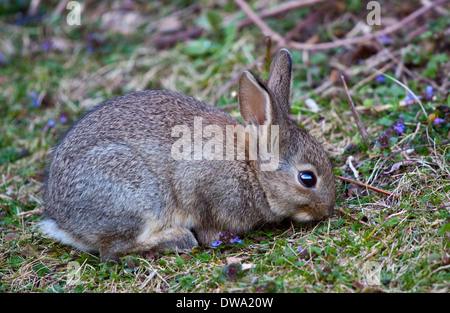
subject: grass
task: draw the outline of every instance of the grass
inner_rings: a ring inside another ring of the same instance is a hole
[[[77,251],[41,236],[33,226],[40,220],[43,205],[40,193],[50,149],[84,111],[109,98],[135,90],[158,88],[177,90],[218,106],[224,106],[233,117],[240,115],[234,106],[236,85],[230,80],[246,66],[267,79],[264,61],[253,65],[266,51],[266,43],[258,28],[251,26],[238,30],[237,22],[246,16],[231,2],[216,4],[205,0],[199,8],[181,0],[165,5],[135,1],[130,5],[145,18],[142,24],[122,25],[121,30],[106,24],[105,12],[124,14],[105,1],[87,5],[82,15],[82,26],[67,26],[64,14],[43,20],[26,18],[28,1],[7,1],[0,5],[0,108],[1,112],[0,149],[0,292],[372,292],[447,292],[450,281],[449,213],[450,203],[450,147],[445,144],[450,135],[450,120],[435,126],[416,102],[407,104],[408,92],[394,81],[380,79],[374,70],[386,67],[385,72],[403,83],[420,98],[425,112],[445,119],[445,112],[436,107],[450,106],[448,74],[450,67],[448,56],[448,18],[435,12],[422,22],[427,29],[410,40],[404,32],[391,36],[395,43],[387,45],[388,55],[383,59],[382,49],[373,42],[355,49],[337,48],[327,51],[308,52],[292,51],[294,62],[293,115],[323,144],[330,156],[337,174],[354,178],[353,170],[347,163],[350,156],[361,181],[395,193],[399,198],[390,197],[339,181],[335,215],[331,219],[315,224],[296,224],[288,221],[275,225],[268,225],[240,237],[243,243],[210,249],[200,248],[187,254],[126,255],[121,264],[114,266],[101,263],[98,256]],[[297,40],[305,41],[316,36],[323,42],[349,32],[354,26],[353,20],[364,20],[364,13],[357,1],[352,1],[329,14],[332,24],[316,18]],[[373,143],[371,149],[364,145],[352,117],[344,90],[334,77],[336,70],[345,70],[348,87]],[[203,27],[200,38],[180,41],[170,47],[159,49],[155,45],[165,26],[178,32],[196,26]],[[282,19],[267,19],[268,25],[280,33],[287,32],[314,10],[310,6],[289,13]],[[412,10],[421,6],[417,0],[407,8],[389,5],[385,13],[399,19],[401,10]],[[39,8],[40,13],[51,13],[59,1],[48,1]],[[322,111],[314,114],[304,103],[308,97],[317,102]],[[392,129],[396,123],[404,124],[404,131],[399,134]],[[427,97],[426,86],[432,86],[434,95]]]

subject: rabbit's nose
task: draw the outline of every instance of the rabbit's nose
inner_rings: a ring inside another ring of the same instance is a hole
[[[328,203],[324,203],[318,207],[318,210],[317,210],[319,214],[321,219],[325,219],[330,217],[333,215],[334,211],[334,202],[330,204]]]

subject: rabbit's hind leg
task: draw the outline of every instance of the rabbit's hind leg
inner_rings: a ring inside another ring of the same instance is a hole
[[[100,246],[99,250],[101,262],[105,263],[114,264],[120,264],[121,260],[119,256],[125,253],[130,252],[133,247],[129,239],[125,238],[123,239],[113,238],[103,238],[100,242]]]
[[[165,252],[170,250],[174,252],[187,252],[192,250],[196,246],[198,246],[198,242],[193,234],[189,229],[182,227],[174,227],[170,228],[165,228],[157,232],[152,233],[146,236],[141,235],[138,241],[138,246],[136,246],[136,249],[142,252],[148,252],[149,250],[153,250],[159,252]]]
[[[181,227],[176,227],[172,228],[167,228],[147,235],[144,233],[135,240],[131,240],[128,238],[106,238],[101,240],[100,247],[101,262],[116,263],[120,263],[119,255],[130,252],[141,253],[145,253],[151,250],[159,252],[164,252],[168,251],[187,252],[192,250],[198,243],[193,234],[189,229]]]

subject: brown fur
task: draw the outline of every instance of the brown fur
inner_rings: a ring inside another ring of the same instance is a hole
[[[321,219],[332,214],[335,195],[334,178],[329,159],[321,146],[306,132],[289,119],[289,98],[291,81],[291,57],[287,50],[281,49],[272,62],[268,87],[247,71],[241,76],[239,100],[241,112],[245,112],[245,122],[259,128],[261,123],[280,126],[280,162],[277,171],[260,171],[260,160],[175,160],[171,155],[171,147],[178,138],[170,135],[175,125],[187,125],[192,132],[194,117],[202,117],[204,127],[217,124],[225,132],[226,125],[240,125],[237,121],[218,109],[176,92],[161,90],[137,92],[113,99],[95,108],[74,125],[54,150],[44,193],[46,219],[41,224],[42,231],[52,237],[83,250],[98,251],[105,258],[114,258],[121,253],[171,249],[188,250],[199,244],[209,246],[223,229],[243,233],[263,223],[289,217],[299,220]],[[317,187],[309,190],[297,181],[298,170],[312,170],[318,177]]]

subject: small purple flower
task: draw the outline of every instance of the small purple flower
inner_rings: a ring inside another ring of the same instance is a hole
[[[225,246],[231,246],[237,243],[242,244],[242,240],[236,235],[236,233],[228,231],[223,231],[225,232],[219,232],[218,235],[219,235],[219,239],[212,243],[212,246],[216,247],[222,244]]]
[[[386,81],[386,80],[385,76],[380,74],[380,76],[379,74],[376,78],[376,81],[379,83],[385,83]]]
[[[56,124],[54,120],[52,119],[50,119],[47,123],[48,127],[50,127],[50,128],[55,126]]]
[[[297,252],[301,254],[305,252],[305,249],[300,246],[296,249]]]
[[[52,46],[51,42],[47,41],[44,41],[41,45],[42,50],[47,52],[51,50]]]
[[[438,117],[434,119],[433,124],[433,125],[440,126],[444,123],[445,123],[445,119],[443,119]]]
[[[6,65],[7,63],[7,61],[3,53],[0,51],[0,64]]]
[[[427,85],[426,88],[426,98],[427,100],[431,100],[433,95],[434,95],[434,93],[433,89],[431,85]]]
[[[62,122],[62,124],[67,122],[67,116],[65,114],[61,114],[59,120],[61,124]]]
[[[388,149],[390,146],[390,135],[386,133],[382,133],[377,139],[377,146],[381,149]]]
[[[381,35],[377,38],[379,39],[381,43],[386,44],[391,44],[395,41],[394,40],[385,34]]]
[[[40,105],[39,100],[39,96],[35,91],[31,91],[29,95],[33,102],[33,106],[38,107]]]
[[[235,238],[230,240],[230,243],[237,243],[242,244],[242,240],[239,239],[237,235]]]
[[[403,123],[399,122],[397,122],[393,127],[393,129],[398,133],[396,134],[400,134],[404,133],[405,129],[405,125]]]
[[[408,105],[415,102],[416,101],[416,97],[419,99],[421,98],[421,96],[415,96],[415,95],[410,92],[408,95],[409,96],[405,99],[405,103]]]

